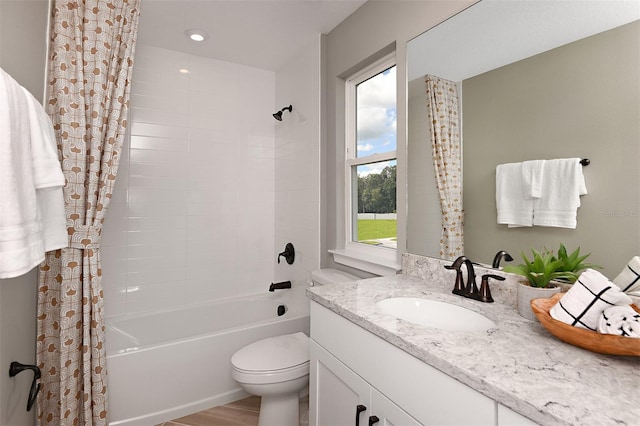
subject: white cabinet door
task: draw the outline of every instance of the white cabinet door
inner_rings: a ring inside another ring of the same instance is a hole
[[[352,426],[356,424],[365,425],[369,415],[371,386],[329,353],[313,341],[310,341],[310,361],[311,365],[310,378],[310,426]]]
[[[310,426],[419,426],[419,423],[394,403],[383,395],[331,354],[312,340],[310,348],[311,371],[310,382]]]
[[[379,422],[371,426],[420,426],[421,424],[407,413],[390,400],[373,388],[372,390],[371,404],[373,416],[379,419]]]

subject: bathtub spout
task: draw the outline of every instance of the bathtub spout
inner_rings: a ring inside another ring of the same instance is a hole
[[[271,283],[270,288],[269,286],[269,291],[272,292],[279,289],[287,289],[291,288],[291,281],[285,281],[283,282],[275,283]]]

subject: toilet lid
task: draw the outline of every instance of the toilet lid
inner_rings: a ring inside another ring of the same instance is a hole
[[[233,355],[231,360],[232,364],[235,368],[247,371],[271,371],[291,368],[301,364],[309,362],[309,338],[302,332],[267,338],[257,341],[246,346],[238,351]]]

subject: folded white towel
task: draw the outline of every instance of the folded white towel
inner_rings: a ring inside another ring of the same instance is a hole
[[[604,334],[610,334],[636,338],[640,338],[640,315],[628,305],[626,306],[615,306],[605,309],[599,319],[597,329],[598,332]]]
[[[577,222],[577,210],[580,205],[580,196],[587,194],[585,182],[579,158],[546,160],[543,165],[542,182],[542,194],[540,198],[534,200],[533,211],[533,225],[542,226],[559,227],[575,229]]]
[[[569,291],[551,308],[550,315],[555,319],[576,327],[588,329],[592,331],[596,331],[599,319],[605,309],[615,305],[628,305],[632,302],[631,298],[621,291],[619,287],[614,284],[598,271],[592,269],[588,269],[580,275]]]
[[[620,273],[613,281],[617,285],[626,293],[632,295],[640,297],[640,256],[634,256]]]
[[[542,194],[543,175],[545,160],[531,160],[522,162],[522,175],[523,195],[525,199],[541,198]]]
[[[522,168],[522,163],[510,163],[498,165],[496,169],[496,194],[497,222],[500,224],[507,224],[513,226],[532,226],[533,214],[533,200],[524,198],[522,179],[523,175]]]

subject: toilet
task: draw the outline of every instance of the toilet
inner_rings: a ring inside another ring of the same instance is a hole
[[[299,394],[308,387],[310,366],[309,355],[309,339],[302,331],[258,340],[238,350],[231,358],[232,370],[232,376],[243,390],[251,394],[261,396],[261,402],[258,426],[299,426]],[[353,275],[334,269],[321,269],[311,273],[312,285],[338,284],[354,281],[360,278]]]

